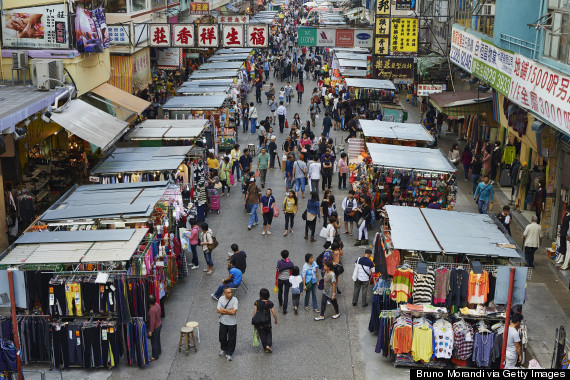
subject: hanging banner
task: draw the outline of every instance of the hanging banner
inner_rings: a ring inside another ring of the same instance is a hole
[[[101,6],[90,12],[94,21],[99,37],[102,43],[104,49],[109,48],[110,46],[110,42],[104,9]]]
[[[415,10],[416,6],[416,0],[396,0],[396,10]]]
[[[239,15],[235,16],[219,16],[218,19],[218,23],[223,23],[244,24],[249,24],[249,15]]]
[[[418,85],[417,94],[419,96],[426,96],[430,94],[439,93],[443,92],[443,85],[441,84],[420,84]]]
[[[178,47],[194,47],[194,24],[173,24],[173,46]]]
[[[149,32],[150,46],[157,47],[169,47],[171,44],[170,24],[153,24],[149,26]]]
[[[158,50],[158,59],[157,63],[159,67],[164,67],[169,68],[180,67],[181,63],[182,63],[181,50],[180,48],[168,48],[166,49],[162,49]]]
[[[209,3],[196,2],[192,2],[188,5],[190,5],[190,9],[189,13],[193,15],[208,15],[209,13]]]
[[[67,35],[69,27],[69,17],[66,4],[54,4],[54,5],[20,8],[5,10],[1,17],[2,29],[2,46],[6,48],[17,47],[15,48],[70,49],[70,40]]]
[[[373,71],[372,76],[376,79],[388,79],[396,81],[399,79],[409,79],[414,77],[414,58],[407,58],[379,56],[373,56]]]
[[[243,26],[237,25],[224,25],[222,31],[222,41],[223,47],[240,47],[244,46],[244,35]]]
[[[258,25],[260,26],[252,25],[247,25],[247,47],[257,47],[262,48],[268,46],[268,25]]]
[[[317,37],[316,46],[320,46],[333,47],[335,46],[335,29],[324,29],[320,28],[318,29],[317,30]]]
[[[391,44],[390,50],[394,52],[398,52],[417,53],[418,47],[418,18],[393,18],[391,20]]]
[[[518,104],[530,110],[548,122],[554,127],[560,130],[566,134],[570,135],[570,108],[568,104],[570,103],[570,77],[529,59],[519,53],[515,54],[514,69],[509,93],[508,97]]]
[[[341,47],[352,48],[355,46],[355,33],[354,29],[337,29],[336,32],[335,46],[337,47]]]
[[[317,29],[315,28],[303,27],[302,28],[298,28],[298,45],[301,46],[317,46]]]
[[[371,29],[356,29],[354,33],[355,33],[354,47],[358,47],[371,48],[373,47],[373,30]]]
[[[92,16],[91,12],[78,6],[76,12],[75,26],[76,32],[76,47],[79,52],[92,53],[100,53],[104,51],[103,43]]]
[[[216,25],[198,25],[198,47],[217,47],[219,43],[218,26]]]

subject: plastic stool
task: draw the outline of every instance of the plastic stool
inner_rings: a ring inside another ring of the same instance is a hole
[[[190,335],[192,338],[193,346],[195,350],[195,352],[197,352],[197,348],[194,335],[193,328],[184,326],[186,327],[181,328],[180,338],[178,348],[179,353],[183,347],[183,345],[182,347],[184,337],[186,339],[185,350],[187,356],[189,355],[190,347]]]
[[[186,323],[186,327],[189,327],[194,329],[195,331],[196,329],[197,335],[198,343],[200,343],[199,323],[194,321],[191,321]]]

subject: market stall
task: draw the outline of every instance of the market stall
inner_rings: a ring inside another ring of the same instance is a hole
[[[376,120],[367,120],[361,119],[359,121],[363,136],[366,143],[374,143],[424,147],[434,141],[433,137],[422,124],[389,122]]]
[[[351,180],[353,188],[357,189],[362,193],[369,193],[377,208],[386,205],[416,206],[451,210],[454,206],[456,193],[455,176],[456,168],[441,150],[406,146],[366,143],[366,151],[360,155],[362,162],[351,171]]]
[[[206,79],[227,78],[236,78],[238,75],[238,70],[234,69],[207,70],[200,69],[195,71],[190,75],[189,80],[200,79]]]
[[[376,119],[380,113],[383,115],[383,120],[386,120],[385,109],[390,109],[398,103],[397,91],[395,85],[389,80],[370,79],[352,78],[345,78],[345,83],[349,91],[349,99],[353,105],[353,109],[364,109],[365,118],[372,119]],[[391,121],[401,122],[405,120],[395,118]]]
[[[374,245],[374,260],[379,277],[375,285],[369,330],[379,332],[376,352],[387,358],[391,358],[396,366],[445,367],[498,367],[500,361],[503,331],[508,291],[509,265],[518,265],[522,260],[522,252],[496,219],[489,215],[485,215],[410,207],[386,206],[385,218],[381,231],[376,234]],[[512,305],[524,304],[525,282],[531,275],[530,268],[516,267],[517,286],[513,292]],[[425,353],[417,349],[420,339],[429,349]],[[410,335],[400,335],[409,330]],[[385,329],[386,324],[390,324],[391,328]]]
[[[205,119],[210,121],[209,139],[206,146],[213,147],[216,151],[219,149],[230,149],[234,146],[236,139],[235,124],[229,124],[229,105],[224,95],[218,95],[202,96],[194,95],[192,96],[180,96],[171,98],[163,105],[163,109],[168,115],[169,119]]]
[[[136,141],[142,146],[147,146],[158,142],[160,146],[169,145],[193,145],[202,135],[204,130],[208,127],[209,121],[204,119],[172,120],[168,119],[156,120],[149,119],[136,126],[125,138],[128,141]]]

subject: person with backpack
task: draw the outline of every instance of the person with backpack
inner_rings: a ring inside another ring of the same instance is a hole
[[[350,190],[348,196],[343,200],[342,207],[344,211],[344,223],[345,229],[344,233],[346,234],[350,233],[350,237],[353,236],[353,224],[356,212],[358,205],[356,200],[354,196],[355,194],[354,190]],[[350,232],[348,228],[350,224]]]
[[[190,221],[191,229],[184,232],[185,236],[188,238],[190,247],[192,253],[192,257],[190,270],[199,269],[199,264],[197,252],[197,247],[199,243],[199,238],[200,230],[197,219],[193,218]]]
[[[318,313],[319,312],[316,294],[316,291],[319,278],[318,277],[318,265],[315,263],[313,255],[308,252],[305,256],[305,263],[303,266],[301,275],[303,283],[303,289],[305,292],[305,297],[304,304],[305,310],[309,311],[309,300],[312,295],[312,306],[314,311]]]
[[[254,302],[254,310],[252,319],[252,323],[258,319],[262,319],[255,315],[259,312],[259,316],[263,316],[263,321],[254,325],[261,341],[261,343],[265,353],[272,353],[272,336],[271,315],[273,315],[275,325],[278,324],[277,316],[274,309],[274,304],[269,299],[270,294],[268,289],[262,288],[259,293],[259,299]]]
[[[358,258],[355,263],[355,269],[352,278],[354,282],[354,287],[352,303],[353,306],[357,306],[360,291],[362,288],[362,306],[363,308],[368,306],[368,291],[372,274],[375,270],[374,265],[371,259],[372,255],[372,251],[366,248],[364,256]]]
[[[215,239],[213,232],[205,221],[200,225],[201,231],[200,244],[203,249],[203,253],[207,264],[207,268],[203,270],[207,275],[211,275],[214,271],[214,264],[211,256],[212,250],[218,245],[214,243]]]

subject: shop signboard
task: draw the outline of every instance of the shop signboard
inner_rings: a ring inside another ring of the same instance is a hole
[[[55,49],[70,49],[70,42],[68,37],[69,25],[69,18],[66,4],[55,4],[51,5],[39,6],[5,10],[1,16],[2,30],[2,47],[7,48]]]
[[[443,85],[441,84],[419,84],[417,90],[417,95],[420,96],[426,96],[430,94],[440,93],[443,92]]]
[[[246,35],[247,41],[247,47],[255,47],[262,48],[268,46],[268,33],[269,33],[267,25],[248,25],[246,29],[247,29]]]
[[[145,88],[148,84],[152,82],[151,76],[150,65],[150,49],[151,48],[147,47],[142,49],[135,53],[131,56],[132,60],[132,85],[133,89],[137,90],[141,90]]]
[[[487,83],[494,88],[503,95],[508,97],[511,83],[511,78],[507,75],[493,67],[483,62],[476,58],[472,58],[472,69],[471,73],[481,80]]]
[[[371,29],[356,29],[354,32],[355,36],[354,43],[354,47],[358,47],[371,48],[373,47],[373,30]]]
[[[537,62],[531,60],[517,53],[514,58],[514,67],[509,94],[509,98],[525,108],[530,110],[553,126],[566,134],[570,135],[570,110],[568,106],[570,102],[570,77],[562,74]]]
[[[396,10],[415,10],[416,6],[416,0],[396,0]]]
[[[335,29],[328,29],[318,28],[317,31],[317,37],[316,46],[320,46],[333,47],[335,46]]]
[[[181,48],[168,48],[166,49],[162,49],[158,50],[158,58],[157,62],[159,67],[179,67],[181,64]]]
[[[244,33],[243,26],[239,25],[233,25],[229,24],[227,25],[223,25],[222,30],[222,41],[223,47],[240,47],[244,46]]]
[[[335,46],[337,47],[341,47],[352,48],[355,46],[355,30],[353,29],[337,29],[336,32]]]
[[[454,27],[452,30],[452,37],[450,53],[450,60],[458,66],[471,73],[473,56],[475,51],[475,44],[481,40],[469,34]]]
[[[219,31],[217,25],[199,25],[197,34],[198,44],[199,47],[217,47],[219,43]]]
[[[414,58],[410,57],[403,58],[388,56],[375,56],[373,58],[373,78],[380,79],[388,79],[396,81],[398,79],[408,79],[414,77]]]
[[[77,6],[76,11],[75,24],[76,46],[77,51],[88,53],[102,53],[106,47],[109,47],[109,39],[106,24],[104,11],[100,8],[90,11]]]
[[[150,46],[157,47],[168,47],[171,45],[171,41],[170,24],[153,24],[149,26],[149,32]]]
[[[127,45],[130,43],[128,25],[109,25],[108,28],[110,42],[116,45]]]
[[[379,16],[376,18],[375,25],[375,34],[378,35],[389,35],[390,31],[390,17],[389,15],[387,16]]]
[[[193,47],[195,43],[194,30],[194,24],[173,24],[173,37],[172,42],[174,47]]]
[[[240,24],[249,24],[249,15],[237,15],[235,16],[219,16],[218,19],[218,23]]]
[[[391,52],[396,52],[417,53],[418,47],[418,18],[399,18],[393,17],[391,20],[391,33],[390,37],[391,41],[390,48]]]
[[[190,14],[195,15],[208,15],[209,13],[209,3],[205,2],[191,2],[190,5]]]
[[[315,28],[304,27],[298,29],[298,42],[299,46],[317,46],[317,29]]]
[[[376,15],[390,15],[391,9],[391,0],[377,0],[376,9]]]

